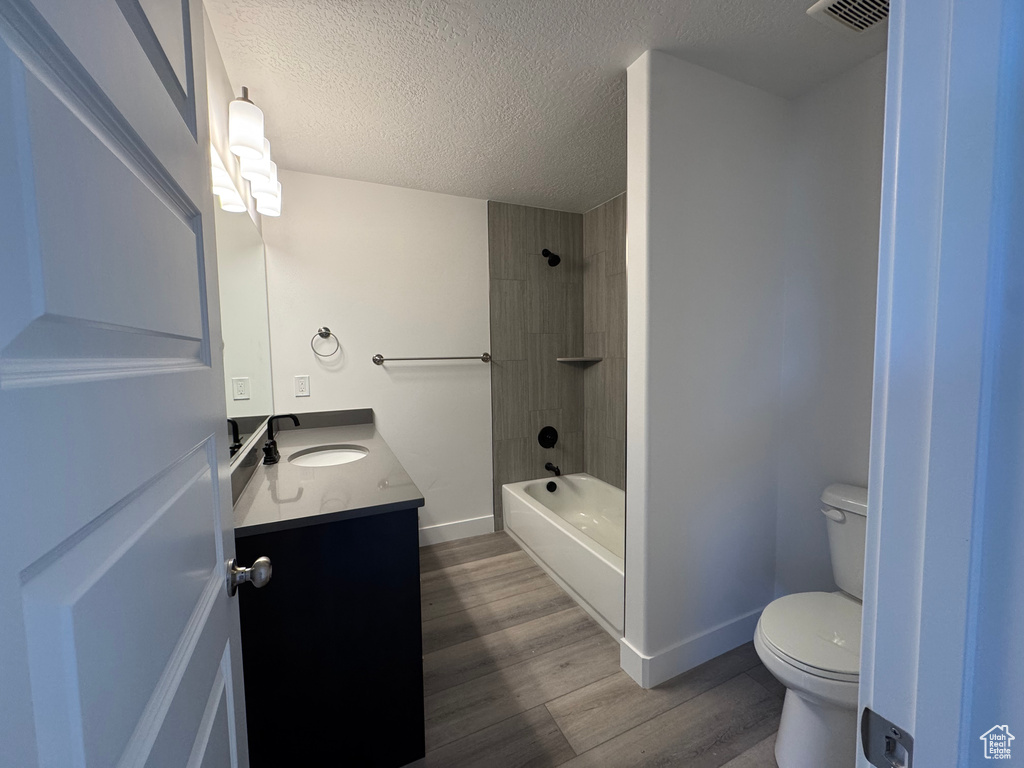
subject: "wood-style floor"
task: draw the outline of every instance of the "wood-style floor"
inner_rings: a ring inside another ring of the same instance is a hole
[[[506,534],[499,533],[421,548],[421,564],[427,757],[415,765],[433,768],[507,768],[553,766],[624,768],[634,766],[670,766],[712,768],[775,768],[773,749],[785,690],[761,664],[750,642],[652,690],[642,690],[619,667],[619,645],[565,594]]]

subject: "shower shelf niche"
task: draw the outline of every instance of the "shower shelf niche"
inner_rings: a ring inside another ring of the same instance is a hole
[[[556,362],[567,363],[591,364],[603,361],[603,357],[588,357],[584,356],[582,357],[560,357],[556,358]]]

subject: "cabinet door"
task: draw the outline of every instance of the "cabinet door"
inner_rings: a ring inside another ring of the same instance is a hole
[[[265,588],[240,594],[250,747],[253,768],[287,765],[346,765],[382,768],[397,768],[424,756],[424,729],[417,509],[410,509],[344,521],[240,538],[236,544],[241,559],[267,554],[274,564],[274,578]]]

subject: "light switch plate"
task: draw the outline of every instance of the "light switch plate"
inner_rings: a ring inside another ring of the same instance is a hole
[[[237,377],[232,379],[232,390],[233,400],[250,400],[250,381],[248,377]]]
[[[294,391],[295,397],[310,397],[310,390],[309,375],[299,375],[294,377]]]

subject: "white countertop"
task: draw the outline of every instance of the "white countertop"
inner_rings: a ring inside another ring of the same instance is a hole
[[[259,465],[234,507],[235,537],[246,536],[423,506],[422,494],[371,423],[345,426],[282,430],[276,434],[281,458],[277,465]],[[365,447],[369,452],[364,458],[345,464],[323,467],[304,467],[289,463],[288,457],[301,450],[318,446],[348,444]]]

